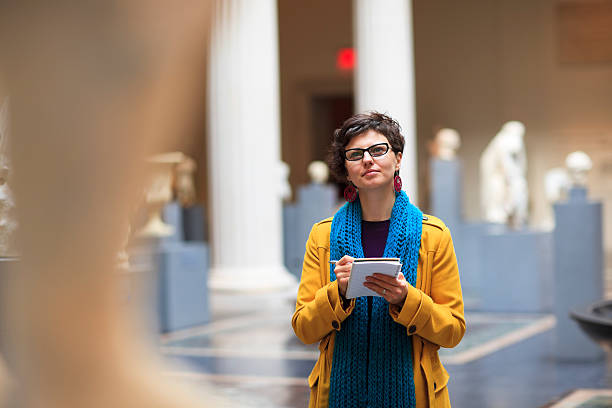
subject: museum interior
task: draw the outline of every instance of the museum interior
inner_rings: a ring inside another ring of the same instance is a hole
[[[378,111],[397,119],[406,142],[399,171],[407,197],[427,215],[440,218],[450,231],[460,277],[466,330],[458,346],[437,351],[448,378],[434,392],[447,388],[451,405],[457,408],[612,407],[612,91],[612,0],[347,0],[298,2],[289,0],[221,0],[193,1],[133,0],[129,2],[92,1],[81,5],[7,2],[0,5],[0,407],[240,407],[293,408],[308,406],[314,370],[324,343],[302,344],[291,325],[312,225],[333,215],[344,205],[346,181],[334,178],[326,162],[334,132],[354,113]]]

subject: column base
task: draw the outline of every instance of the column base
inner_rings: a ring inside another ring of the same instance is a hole
[[[222,292],[266,292],[290,290],[294,288],[297,289],[297,282],[294,276],[289,273],[283,266],[257,267],[236,267],[214,266],[211,270],[208,286],[210,290]]]

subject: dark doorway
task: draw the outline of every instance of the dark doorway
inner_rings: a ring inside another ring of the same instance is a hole
[[[353,94],[344,94],[342,95],[321,95],[313,96],[311,100],[311,119],[312,145],[311,157],[315,160],[321,160],[325,161],[334,131],[349,117],[353,115],[354,109]],[[338,185],[340,193],[343,191],[345,184],[339,182],[330,176],[330,183],[334,183]]]

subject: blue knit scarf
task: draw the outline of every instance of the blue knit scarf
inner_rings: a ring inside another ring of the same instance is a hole
[[[343,323],[336,335],[330,381],[329,408],[395,408],[415,407],[415,397],[413,373],[412,338],[408,336],[405,327],[393,321],[389,314],[388,303],[383,297],[373,297],[368,345],[368,303],[366,297],[358,297],[352,313]],[[396,197],[391,216],[390,227],[383,257],[393,257],[400,258],[403,265],[402,271],[407,281],[414,286],[416,282],[419,251],[422,229],[422,212],[410,202],[405,192],[401,191]],[[355,257],[364,257],[361,238],[361,207],[359,199],[352,203],[346,203],[333,217],[330,240],[330,259],[339,259],[346,254]],[[333,265],[329,274],[332,281],[336,279]]]

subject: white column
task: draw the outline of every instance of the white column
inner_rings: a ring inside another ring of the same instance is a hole
[[[400,123],[406,142],[400,173],[405,190],[414,204],[418,203],[417,190],[417,154],[415,108],[412,7],[410,0],[354,0],[354,39],[357,57],[355,81],[356,99],[355,103],[357,112],[374,110],[389,114]]]
[[[209,286],[218,290],[249,291],[281,289],[296,286],[295,278],[283,267],[282,248],[282,225],[279,100],[278,36],[276,0],[217,0],[212,32],[209,60],[208,97],[208,169],[211,236],[211,271]]]

